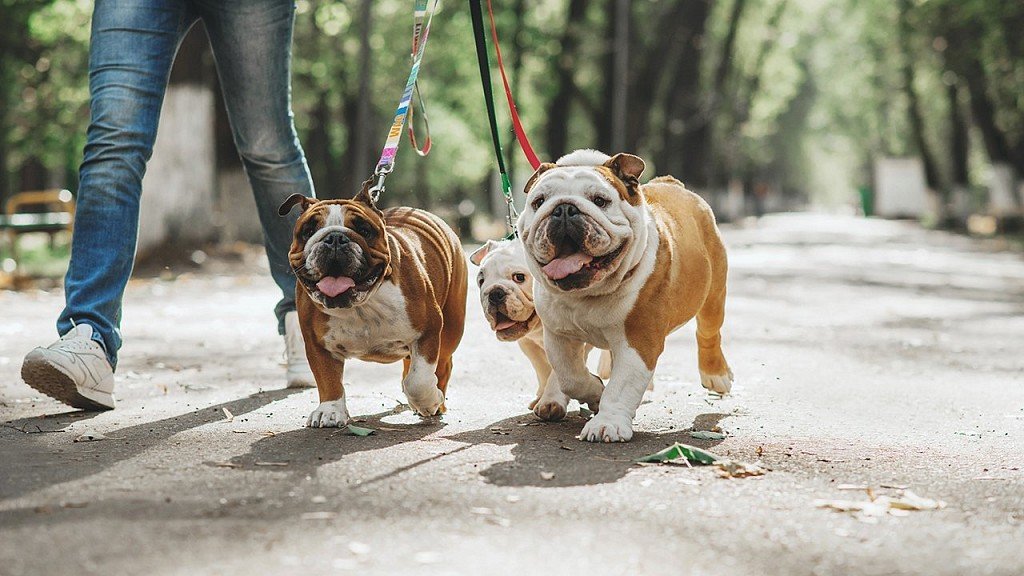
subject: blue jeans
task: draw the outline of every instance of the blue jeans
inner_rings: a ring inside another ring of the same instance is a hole
[[[313,196],[312,182],[294,126],[290,90],[291,47],[294,16],[294,0],[96,0],[92,23],[89,67],[91,116],[80,177],[70,265],[65,280],[66,306],[56,325],[61,335],[83,322],[93,326],[96,340],[104,346],[113,367],[121,344],[119,329],[124,290],[132,270],[137,242],[141,184],[152,150],[172,62],[185,33],[200,19],[206,24],[235,141],[256,200],[272,276],[284,295],[275,310],[282,333],[284,314],[295,308],[295,280],[286,258],[296,217],[281,218],[277,207],[293,192]]]

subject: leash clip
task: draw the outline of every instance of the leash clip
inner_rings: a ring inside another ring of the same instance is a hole
[[[387,175],[393,171],[394,165],[392,164],[386,164],[388,165],[379,166],[375,171],[374,175],[377,180],[375,184],[369,188],[368,192],[374,203],[377,203],[381,193],[384,192],[385,188],[384,182]]]

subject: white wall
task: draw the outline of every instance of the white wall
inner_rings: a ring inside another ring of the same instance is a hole
[[[214,92],[207,87],[191,85],[172,85],[168,89],[162,111],[154,152],[143,181],[138,252],[142,255],[166,243],[191,243],[204,241],[215,235],[213,224],[216,176]]]

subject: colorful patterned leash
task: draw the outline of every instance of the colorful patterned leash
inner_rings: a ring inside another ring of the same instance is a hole
[[[414,19],[413,44],[415,49],[410,73],[380,158],[374,170],[375,184],[368,190],[375,203],[385,189],[384,182],[386,178],[394,169],[396,155],[406,121],[411,118],[412,99],[416,84],[429,34],[431,24],[438,0],[433,0],[428,13],[427,8],[428,0],[416,0]],[[422,154],[429,152],[429,137]]]

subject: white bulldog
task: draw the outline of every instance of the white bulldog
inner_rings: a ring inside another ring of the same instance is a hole
[[[544,346],[555,373],[534,409],[539,416],[560,420],[570,397],[600,410],[584,427],[579,438],[589,441],[628,441],[633,437],[632,421],[669,334],[696,316],[697,322],[698,362],[703,387],[721,394],[729,392],[734,377],[721,350],[720,330],[724,320],[727,268],[726,253],[710,206],[672,177],[660,177],[642,186],[638,181],[646,165],[640,158],[625,153],[610,157],[594,150],[580,150],[540,167],[526,184],[527,205],[517,224],[525,250],[527,264],[536,279],[534,290],[536,310],[545,325]],[[611,374],[607,387],[585,367],[585,344],[611,351]]]
[[[517,239],[496,241],[490,240],[470,255],[470,262],[480,267],[476,280],[479,288],[480,301],[486,318],[499,340],[506,342],[515,341],[530,361],[536,374],[538,385],[536,397],[529,404],[530,409],[535,410],[548,382],[552,369],[544,348],[544,333],[543,326],[535,311],[533,296],[534,278],[527,265],[522,243]],[[610,375],[611,358],[608,351],[601,351],[598,373],[602,379]],[[592,348],[588,345],[586,349],[587,355]],[[541,418],[550,419],[545,415],[537,414]]]

